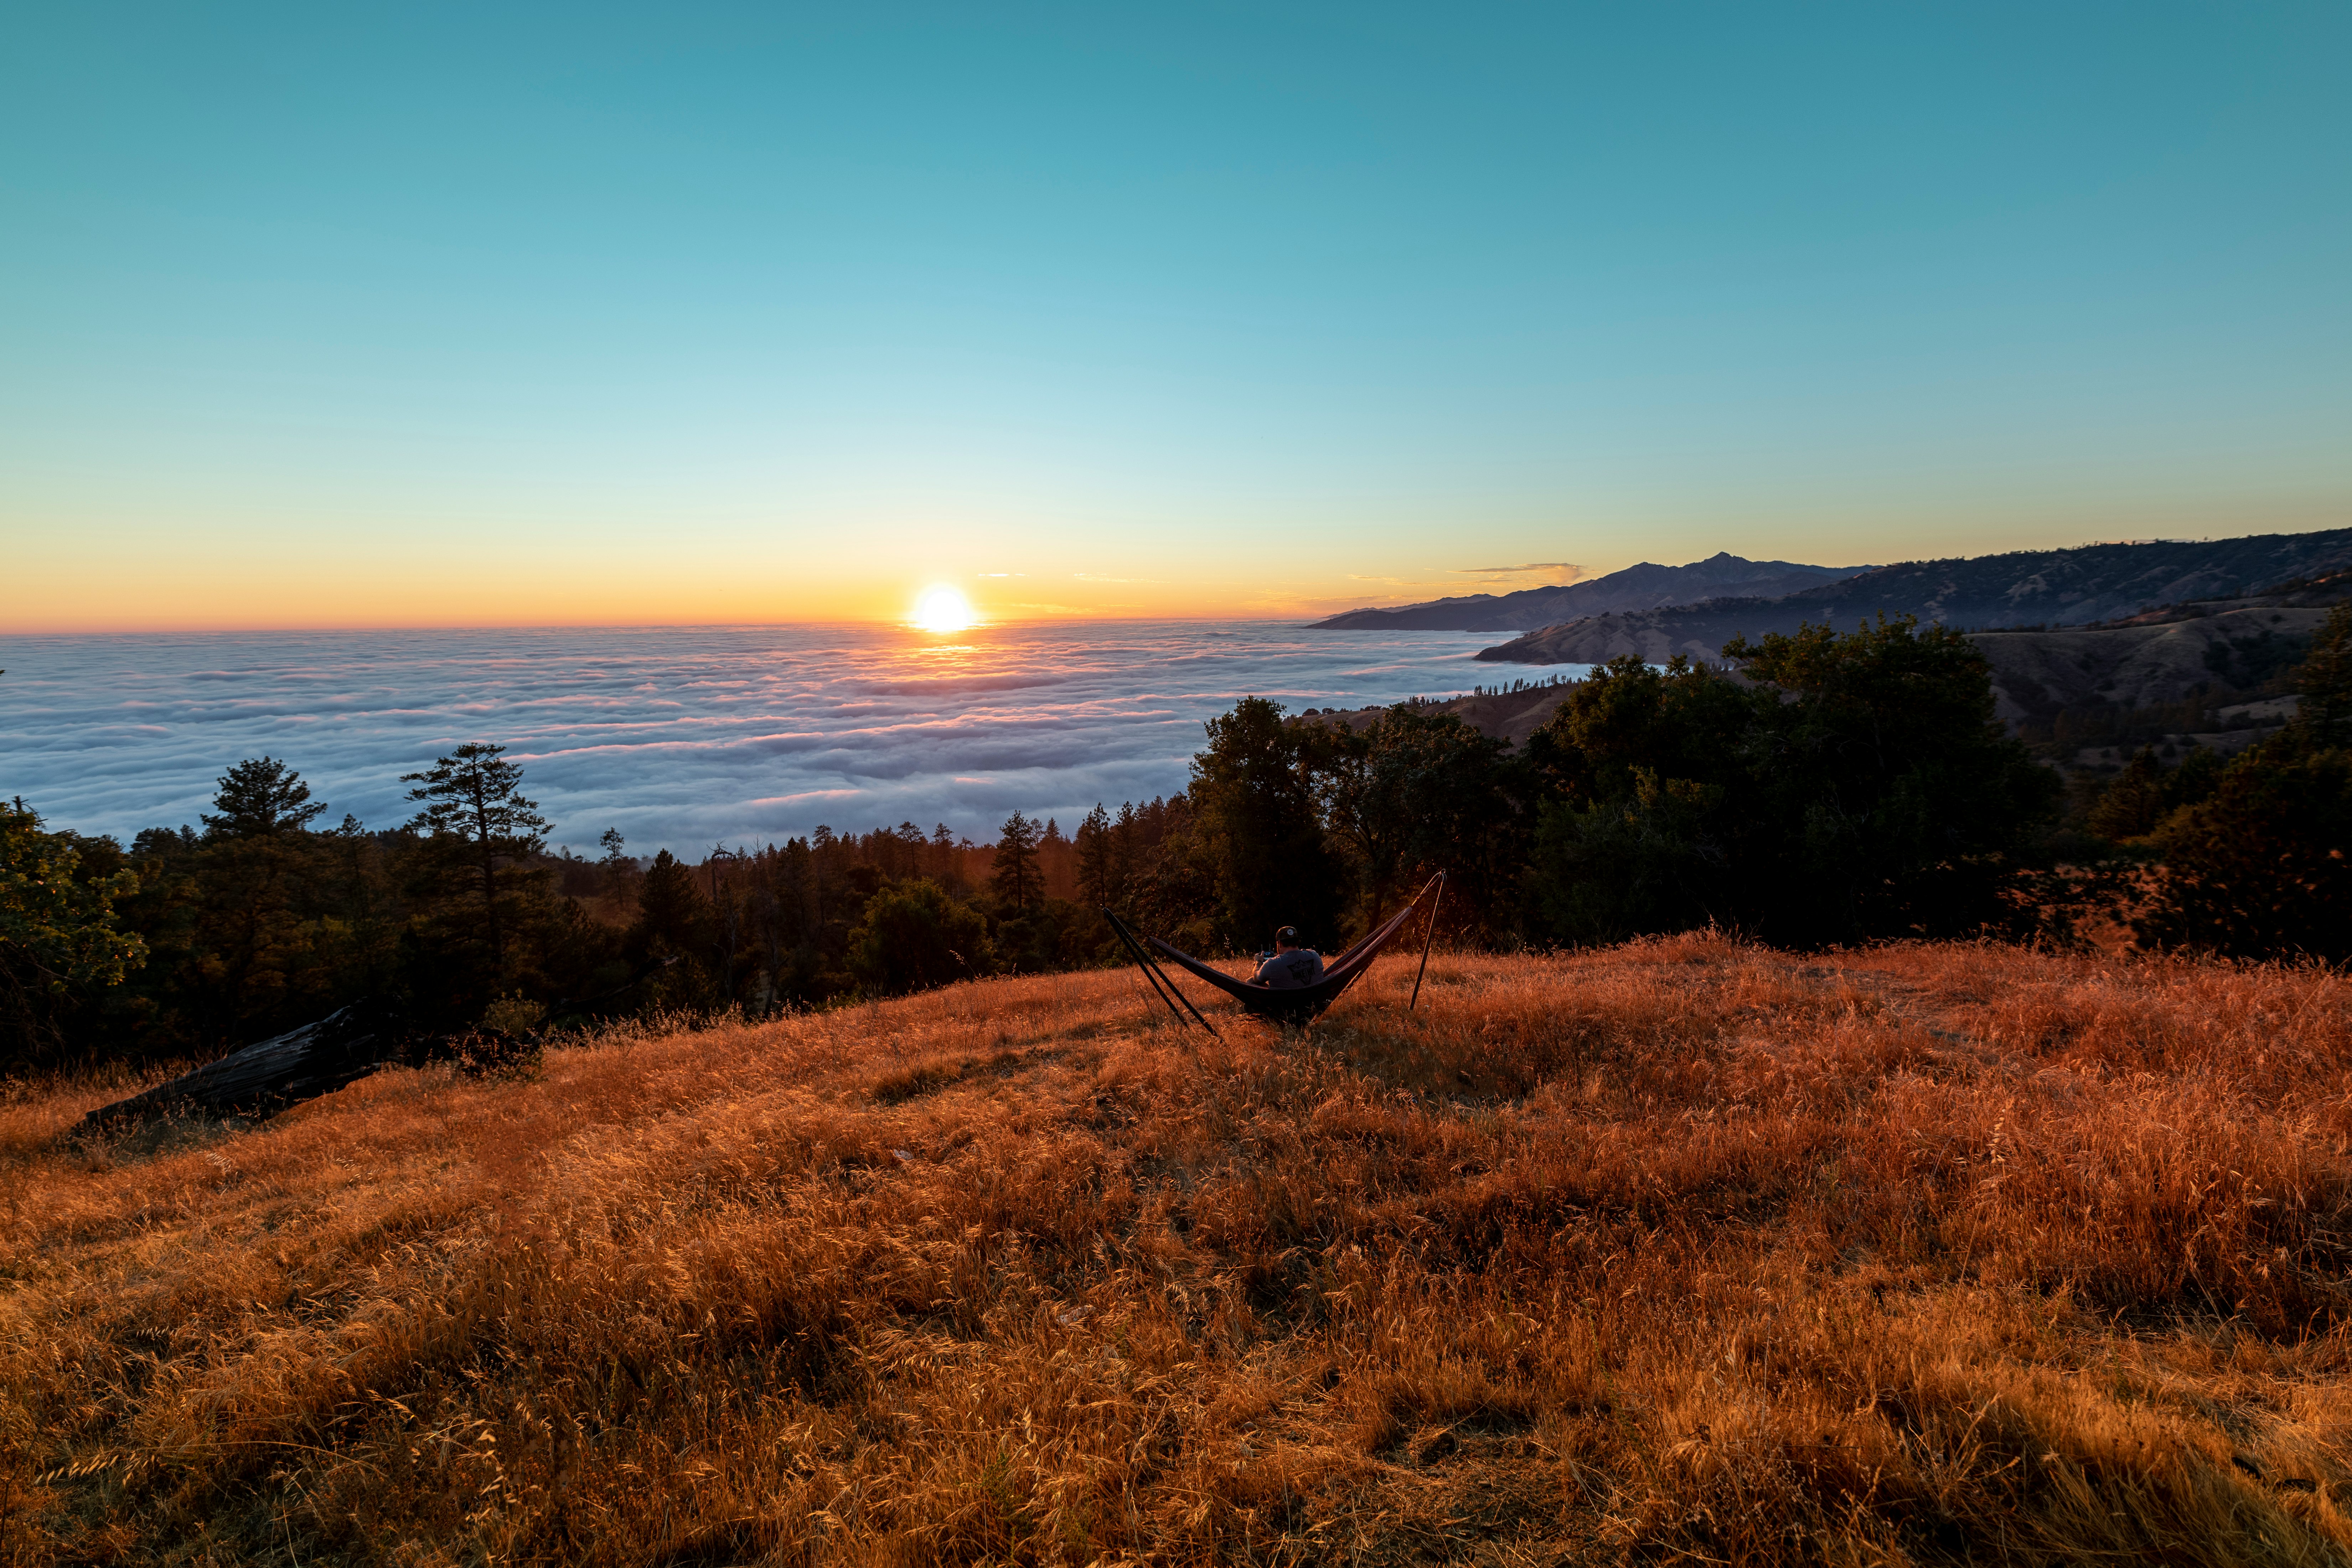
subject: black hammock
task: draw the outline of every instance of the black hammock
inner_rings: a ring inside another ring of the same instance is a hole
[[[1445,875],[1440,871],[1394,915],[1327,963],[1322,977],[1307,986],[1278,989],[1238,980],[1206,964],[1160,940],[1137,931],[1108,907],[1101,911],[1181,1026],[1187,1021],[1178,1004],[1213,1035],[1216,1031],[1145,950],[1147,946],[1197,977],[1230,994],[1247,1012],[1286,1022],[1305,1022],[1319,1015],[1369,968],[1373,959],[1427,900],[1430,918],[1411,1006],[1416,1005]]]

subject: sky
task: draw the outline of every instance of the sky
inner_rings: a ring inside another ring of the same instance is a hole
[[[55,5],[17,9],[0,79],[0,631],[789,622],[898,618],[930,584],[956,584],[989,618],[1307,615],[1733,553],[1839,565],[2123,539],[2305,531],[2352,520],[2352,6],[2138,4],[1047,7]]]

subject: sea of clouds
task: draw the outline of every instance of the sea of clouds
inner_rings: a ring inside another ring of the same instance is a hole
[[[1293,710],[1453,695],[1498,676],[1469,657],[1497,639],[1486,634],[1308,631],[1294,623],[1127,622],[989,627],[942,638],[887,627],[789,626],[35,637],[0,639],[0,795],[20,795],[55,826],[129,837],[145,826],[192,825],[209,805],[218,775],[241,758],[271,754],[299,770],[336,820],[348,812],[371,827],[396,826],[414,813],[399,779],[466,740],[504,743],[553,829],[549,840],[591,856],[602,830],[618,826],[634,853],[769,843],[827,824],[837,831],[943,823],[984,843],[1013,809],[1057,818],[1066,833],[1095,802],[1139,801],[1182,788],[1205,721],[1247,693],[1273,698]]]

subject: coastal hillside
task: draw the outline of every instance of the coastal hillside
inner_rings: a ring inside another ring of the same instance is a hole
[[[1969,638],[1989,659],[1999,715],[2013,728],[2065,709],[2100,701],[2126,707],[2148,707],[2178,701],[2203,686],[2255,686],[2296,658],[2327,617],[2327,610],[2294,596],[2173,607],[2115,626],[1973,633]]]
[[[2212,542],[2116,544],[1885,566],[1828,584],[1778,597],[1725,596],[1676,607],[1600,614],[1553,625],[1477,654],[1483,661],[1533,664],[1596,663],[1628,653],[1658,662],[1677,654],[1712,659],[1735,637],[1793,632],[1805,622],[1848,627],[1883,613],[1971,629],[2082,625],[2134,616],[2158,606],[2245,597],[2352,568],[2352,528],[2294,535],[2269,535]]]
[[[1968,639],[1988,658],[1997,714],[2012,734],[2049,725],[2062,712],[2147,710],[2182,702],[2195,694],[2260,687],[2299,658],[2342,588],[2326,584],[2313,591],[2166,608],[2109,626],[1970,633]],[[1478,731],[1522,747],[1573,689],[1563,679],[1425,702],[1416,710],[1456,717]],[[2225,752],[2240,749],[2294,710],[2294,698],[2289,696],[2224,706],[2221,729],[2200,728],[2200,721],[2182,715],[2179,734]],[[1385,710],[1312,710],[1301,718],[1326,723],[1344,720],[1361,730]],[[1714,661],[1720,646],[1666,649],[1653,645],[1642,651],[1652,662],[1663,663],[1676,651]],[[1561,631],[1561,642],[1590,634],[1590,622]]]
[[[1412,605],[1350,611],[1314,624],[1309,629],[1517,631],[1598,614],[1652,609],[1730,595],[1770,597],[1814,587],[1851,575],[1865,568],[1817,566],[1784,562],[1755,562],[1723,552],[1680,567],[1644,563],[1582,583],[1523,590],[1505,595],[1467,595]]]
[[[1130,973],[994,980],[751,1026],[609,1033],[500,1076],[391,1070],[254,1127],[178,1125],[110,1145],[60,1141],[117,1083],[36,1085],[1,1105],[0,1561],[680,1563],[1709,1561],[2325,1563],[2352,1552],[2352,1298],[2344,1288],[2352,1224],[2352,984],[2323,969],[2066,958],[1997,946],[1914,944],[1799,957],[1696,934],[1552,958],[1436,955],[1415,1011],[1411,961],[1387,961],[1311,1033],[1283,1035],[1217,1009],[1223,1040],[1175,1030]]]

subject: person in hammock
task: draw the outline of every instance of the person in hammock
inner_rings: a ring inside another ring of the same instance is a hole
[[[1324,966],[1318,952],[1299,944],[1299,933],[1295,926],[1285,926],[1276,933],[1274,952],[1265,956],[1249,984],[1277,989],[1295,989],[1311,985],[1322,978]]]

